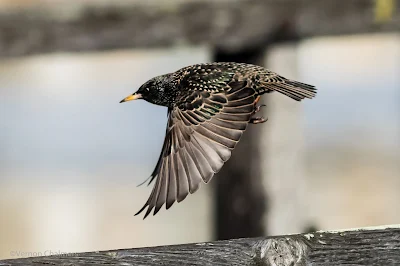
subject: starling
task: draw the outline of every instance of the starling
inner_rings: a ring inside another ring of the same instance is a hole
[[[315,96],[316,90],[314,86],[287,79],[265,68],[251,64],[227,62],[210,63],[198,64],[182,68],[174,72],[152,78],[143,84],[136,92],[122,100],[121,102],[139,99],[143,99],[154,104],[168,107],[168,119],[165,138],[161,153],[155,168],[150,177],[149,185],[155,178],[156,181],[149,198],[137,215],[147,208],[145,219],[154,208],[154,216],[165,203],[167,210],[175,203],[183,201],[189,193],[196,192],[202,182],[208,183],[230,157],[232,152],[249,123],[255,124],[267,121],[262,117],[252,117],[264,105],[257,105],[261,94],[277,91],[297,101]]]

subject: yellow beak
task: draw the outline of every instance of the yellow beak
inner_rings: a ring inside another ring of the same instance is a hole
[[[120,103],[121,103],[134,100],[141,99],[142,97],[142,95],[138,93],[135,93],[127,97],[120,101]]]

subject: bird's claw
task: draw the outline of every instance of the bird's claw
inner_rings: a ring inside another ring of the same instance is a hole
[[[263,123],[267,121],[269,119],[265,119],[264,117],[253,117],[255,118],[250,118],[250,119],[249,123],[256,124]],[[260,104],[262,105],[255,106],[255,108],[253,112],[252,111],[252,115],[253,115],[261,110],[261,108],[267,106],[264,104]],[[259,96],[256,100],[257,103],[259,99]]]
[[[267,106],[265,104],[261,104],[261,105],[255,107],[255,111],[254,109],[253,114],[254,114],[260,111],[262,107],[263,107]]]
[[[268,119],[269,118],[265,119],[264,117],[254,117],[256,118],[251,118],[249,122],[249,123],[256,124],[263,123],[267,121]]]

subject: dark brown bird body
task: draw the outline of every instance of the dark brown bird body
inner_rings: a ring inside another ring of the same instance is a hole
[[[154,170],[150,177],[149,184],[156,179],[151,195],[138,214],[148,207],[145,216],[146,218],[153,209],[155,215],[165,203],[168,210],[175,201],[179,202],[185,199],[188,194],[196,192],[202,182],[208,183],[230,157],[232,152],[249,123],[260,123],[266,121],[261,118],[251,118],[260,109],[256,105],[261,94],[277,91],[298,101],[305,98],[311,98],[315,96],[316,90],[313,86],[287,79],[271,71],[259,66],[241,63],[220,62],[188,66],[172,73],[156,77],[143,84],[136,93],[124,99],[123,101],[142,98],[152,103],[168,107],[168,120],[166,134],[161,154]]]

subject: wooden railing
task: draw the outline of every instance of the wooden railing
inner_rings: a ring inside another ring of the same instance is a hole
[[[202,243],[130,249],[113,250],[83,253],[66,253],[47,256],[14,259],[0,261],[1,266],[6,265],[10,266],[19,265],[29,266],[46,265],[137,265],[200,265],[204,266],[231,265],[252,265],[257,266],[278,265],[282,266],[307,265],[380,265],[384,266],[395,265],[400,265],[400,225],[353,229],[337,231],[319,231],[314,233],[269,237],[239,239]]]

